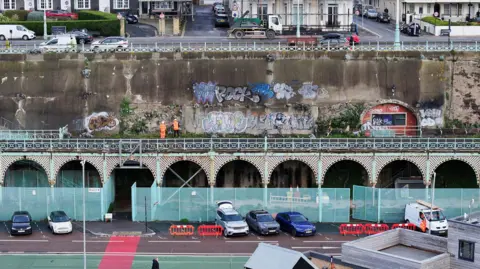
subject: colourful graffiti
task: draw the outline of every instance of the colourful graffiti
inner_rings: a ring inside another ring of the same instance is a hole
[[[249,86],[252,92],[253,93],[263,97],[267,99],[269,99],[273,98],[275,94],[274,93],[271,88],[271,85],[266,83],[256,83],[254,84],[250,84]]]
[[[197,83],[193,84],[193,92],[196,99],[197,103],[201,104],[205,104],[207,103],[212,104],[216,95],[216,83],[212,82],[200,82],[202,83]]]
[[[368,110],[365,114],[362,120],[362,131],[364,131],[367,136],[386,136],[403,135],[412,136],[416,135],[417,130],[417,120],[413,112],[407,108],[397,104],[387,103],[378,105]]]
[[[242,112],[212,112],[208,113],[206,117],[202,121],[202,127],[205,133],[222,133],[226,134],[237,133],[243,133],[247,127],[247,120]]]
[[[107,131],[115,129],[119,124],[119,120],[115,117],[106,112],[100,112],[98,113],[94,113],[84,119],[84,126],[85,130],[89,133],[99,131]]]
[[[218,102],[221,103],[225,101],[235,101],[244,102],[246,98],[254,103],[258,103],[260,101],[260,97],[256,94],[253,94],[251,90],[250,90],[246,87],[231,87],[217,86],[216,89],[216,97]]]
[[[284,83],[278,83],[273,86],[273,91],[275,94],[276,99],[283,99],[288,100],[292,98],[295,94],[292,87]]]

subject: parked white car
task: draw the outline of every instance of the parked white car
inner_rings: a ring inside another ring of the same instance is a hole
[[[129,45],[128,41],[126,38],[122,37],[108,37],[100,41],[98,41],[92,42],[91,47],[94,50],[102,50],[102,51],[106,50],[127,49]]]
[[[367,12],[367,18],[374,18],[376,19],[378,15],[377,11],[374,9],[369,9]]]
[[[54,211],[47,217],[48,221],[49,229],[55,234],[62,234],[71,233],[73,230],[71,220],[66,214],[64,211]]]
[[[224,230],[223,233],[225,237],[236,235],[249,235],[249,229],[248,225],[243,217],[235,210],[231,201],[218,201],[217,204],[216,221],[215,219],[216,224],[222,226]]]
[[[55,37],[45,42],[43,42],[39,45],[39,49],[43,51],[52,51],[66,49],[76,49],[77,45],[76,39],[74,36],[66,35],[65,36],[61,36]]]
[[[21,25],[7,24],[3,24],[5,25],[0,25],[0,40],[2,41],[8,39],[21,39],[26,40],[35,39],[36,37],[35,32],[32,31]]]

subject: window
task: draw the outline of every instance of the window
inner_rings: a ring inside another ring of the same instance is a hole
[[[457,16],[462,16],[462,4],[457,4]]]
[[[16,0],[4,0],[3,5],[4,3],[3,7],[5,7],[2,9],[7,10],[15,10],[16,8]]]
[[[328,26],[337,26],[338,24],[338,5],[333,5],[329,4],[328,6],[327,23]]]
[[[409,4],[409,13],[414,13],[415,11],[415,5],[413,4]]]
[[[129,7],[129,0],[114,0],[114,8],[117,9],[128,9]]]
[[[323,4],[320,4],[320,20],[323,21],[324,17],[323,19],[324,9]],[[322,0],[318,0],[320,1]]]
[[[261,19],[262,21],[266,21],[268,17],[268,10],[267,12],[268,5],[266,4],[257,4],[257,17]]]
[[[291,23],[295,25],[297,24],[297,20],[299,20],[299,24],[302,25],[303,25],[303,16],[304,18],[303,4],[297,5],[298,4],[294,4],[293,7],[293,15],[292,13],[293,19],[293,23]]]
[[[467,261],[474,262],[475,243],[473,242],[463,240],[459,240],[459,244],[458,257],[459,259]]]
[[[39,10],[52,10],[53,8],[53,0],[38,0],[38,4]]]
[[[450,16],[451,15],[450,10],[450,4],[444,4],[444,15]]]
[[[76,0],[76,8],[79,9],[90,9],[90,0]]]
[[[431,14],[431,4],[427,4],[427,14]]]
[[[162,2],[156,1],[158,2],[153,2],[153,8],[154,10],[163,9],[173,9],[173,4],[172,2],[168,2],[160,1]]]
[[[273,17],[272,19],[272,23],[275,25],[278,25],[279,23],[279,21],[277,17]]]
[[[423,8],[421,5],[419,8],[419,14],[423,14]]]
[[[372,114],[372,125],[375,126],[405,126],[406,124],[406,115],[404,114]]]

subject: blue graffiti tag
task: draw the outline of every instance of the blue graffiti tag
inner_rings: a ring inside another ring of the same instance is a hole
[[[273,98],[274,97],[274,93],[271,89],[271,88],[270,84],[264,83],[253,83],[255,84],[250,84],[249,86],[252,93],[255,94],[262,96],[267,99]]]
[[[193,92],[196,99],[197,103],[202,104],[207,104],[205,103],[213,104],[216,92],[216,83],[212,82],[201,82],[199,83],[194,83],[193,86]]]

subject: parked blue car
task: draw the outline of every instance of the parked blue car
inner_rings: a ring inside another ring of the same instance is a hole
[[[315,235],[316,231],[315,225],[309,222],[307,218],[300,213],[296,212],[284,212],[276,214],[276,220],[280,225],[281,230],[289,233],[293,236],[311,236]]]

